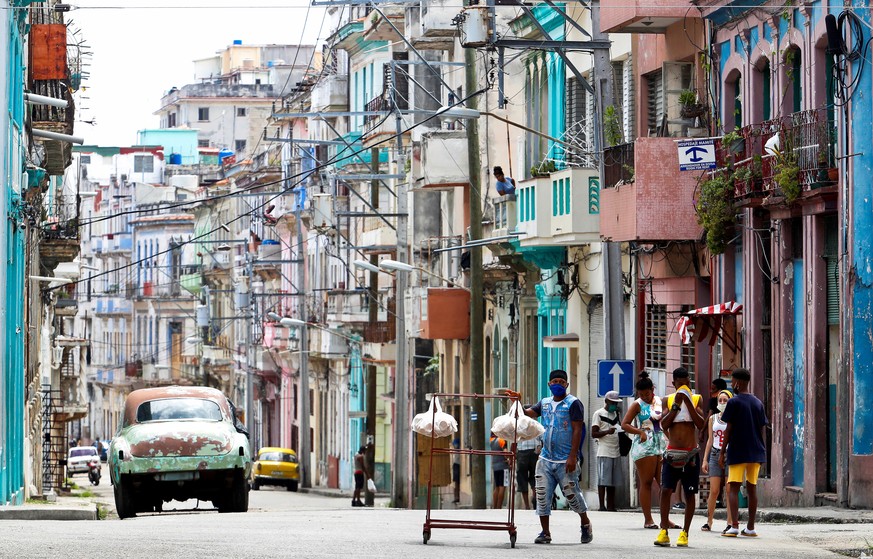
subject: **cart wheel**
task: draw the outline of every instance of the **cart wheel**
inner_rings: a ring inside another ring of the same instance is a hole
[[[510,540],[511,548],[515,548],[516,541],[517,537],[517,534],[515,533],[510,533]]]
[[[430,532],[428,531],[424,531],[423,534],[423,544],[426,546],[430,538]]]

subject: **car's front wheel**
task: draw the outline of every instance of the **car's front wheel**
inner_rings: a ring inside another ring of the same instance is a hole
[[[296,492],[298,489],[298,481],[294,480],[288,482],[287,488],[289,491]]]
[[[114,484],[114,494],[116,511],[120,519],[135,517],[136,513],[134,501],[130,484],[125,481],[123,476]]]

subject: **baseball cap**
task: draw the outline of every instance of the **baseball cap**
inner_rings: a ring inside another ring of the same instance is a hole
[[[605,399],[612,402],[620,402],[621,400],[620,396],[619,396],[618,392],[613,390],[614,391],[608,391],[605,395]]]

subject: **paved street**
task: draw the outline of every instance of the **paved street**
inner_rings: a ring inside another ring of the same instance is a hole
[[[519,535],[516,549],[511,551],[507,533],[464,530],[435,530],[427,547],[422,545],[421,532],[425,511],[401,511],[384,508],[351,509],[347,500],[271,489],[251,493],[251,510],[245,514],[219,514],[215,511],[190,511],[194,503],[180,504],[174,512],[146,515],[121,521],[111,514],[108,520],[71,522],[43,521],[0,521],[0,557],[39,558],[51,557],[86,558],[111,555],[117,557],[171,557],[175,559],[209,557],[408,557],[446,557],[459,554],[478,558],[537,555],[544,557],[566,557],[568,553],[617,557],[671,557],[688,551],[656,548],[651,544],[656,532],[639,528],[641,517],[638,513],[591,513],[596,533],[594,543],[583,547],[578,542],[578,528],[573,514],[562,510],[553,517],[553,544],[540,546],[531,543],[538,531],[538,522],[529,511],[520,511],[517,521]],[[873,540],[873,524],[840,525],[812,524],[760,524],[758,539],[728,539],[698,531],[703,519],[697,518],[691,533],[691,549],[716,557],[779,557],[790,558],[837,557],[829,549],[855,550],[855,556]],[[507,511],[467,511],[440,512],[440,517],[503,521]],[[101,485],[96,492],[111,503],[111,486]]]

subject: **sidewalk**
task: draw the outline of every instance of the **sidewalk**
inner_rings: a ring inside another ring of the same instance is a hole
[[[302,493],[326,497],[351,499],[353,494],[353,490],[345,490],[322,487],[318,487],[304,488],[302,487],[298,489]],[[390,500],[390,493],[376,493],[375,497],[378,506],[387,506],[387,504]]]
[[[97,520],[105,515],[111,507],[101,495],[94,493],[91,487],[81,487],[72,490],[69,494],[59,495],[52,494],[47,500],[32,499],[20,506],[0,506],[0,520],[58,520],[65,521],[88,520]]]
[[[813,524],[850,524],[873,523],[873,510],[863,510],[849,509],[821,506],[823,507],[799,508],[759,508],[757,514],[757,522],[784,523]],[[714,518],[726,520],[726,512],[724,508],[715,510]],[[749,515],[747,509],[740,509],[740,521],[745,521]],[[696,515],[705,515],[706,509],[697,508]]]

